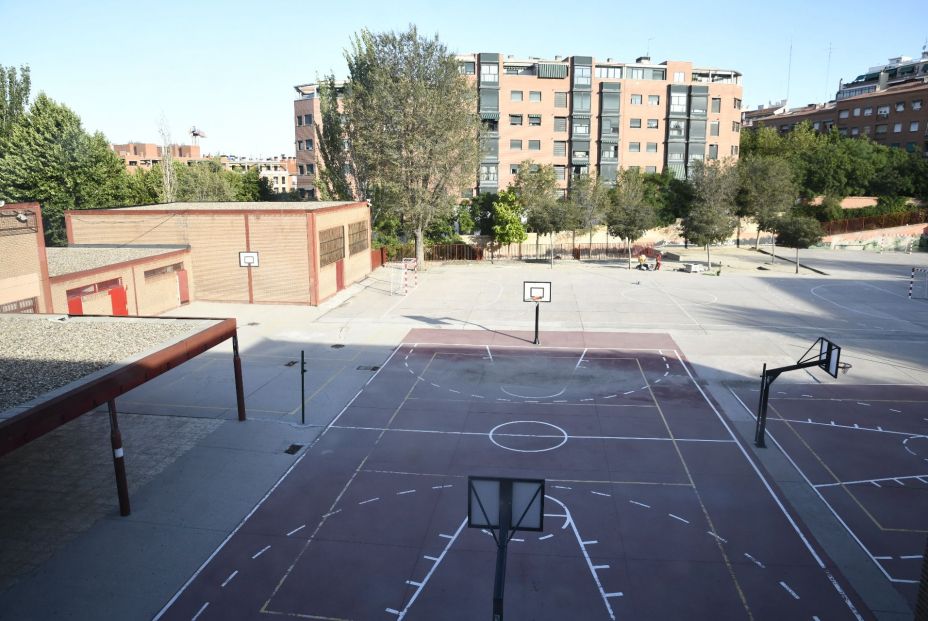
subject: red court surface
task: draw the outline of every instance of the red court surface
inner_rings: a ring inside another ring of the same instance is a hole
[[[825,619],[871,619],[838,571],[805,536],[696,383],[672,340],[665,335],[545,333],[540,347],[529,345],[530,335],[471,331],[416,330],[393,352],[388,361],[255,510],[158,615],[164,619],[256,619],[283,616],[317,619],[470,620],[491,617],[495,545],[489,533],[466,528],[467,475],[546,478],[545,531],[517,533],[510,546],[505,605],[511,619]]]
[[[768,412],[768,434],[801,471],[806,479],[883,572],[908,599],[914,608],[928,525],[928,387],[906,385],[788,385],[777,388],[776,383],[771,390]],[[757,409],[758,392],[742,391],[738,395],[749,409]]]

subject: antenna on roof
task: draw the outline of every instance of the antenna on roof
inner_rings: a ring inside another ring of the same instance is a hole
[[[189,131],[194,145],[198,145],[198,139],[208,137],[204,131],[200,130],[194,125]]]
[[[790,37],[790,41],[788,59],[787,86],[786,84],[786,99],[783,106],[788,105],[790,92],[791,78],[791,72],[792,56],[793,46],[792,37]]]
[[[825,82],[826,92],[826,96],[825,101],[831,100],[831,96],[828,93],[829,86],[828,85],[830,74],[830,66],[832,51],[832,45],[830,41],[829,43],[826,66]]]

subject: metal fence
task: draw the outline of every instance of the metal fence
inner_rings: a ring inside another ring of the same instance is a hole
[[[499,247],[482,247],[461,243],[455,244],[436,244],[425,247],[425,261],[461,261],[504,260],[537,261],[556,259],[594,260],[620,260],[628,257],[628,246],[620,243],[574,243],[540,244],[530,243],[512,244]],[[415,248],[414,243],[384,248],[385,261],[399,261],[407,257],[415,257]],[[648,257],[654,257],[656,253],[652,245],[633,244],[631,248],[632,258],[643,254]],[[374,255],[380,254],[381,249],[373,250]],[[374,267],[378,266],[374,257]]]
[[[854,218],[823,223],[822,228],[825,235],[848,233],[924,223],[928,222],[928,210],[921,209],[917,211],[886,214],[874,216]]]

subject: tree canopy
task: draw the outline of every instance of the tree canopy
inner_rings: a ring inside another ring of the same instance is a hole
[[[631,269],[631,248],[632,242],[638,239],[657,222],[656,210],[652,202],[648,200],[648,190],[644,175],[633,169],[625,169],[620,172],[615,185],[609,192],[609,204],[606,215],[607,230],[609,234],[626,239],[628,252],[629,269]]]
[[[727,240],[735,229],[736,221],[734,214],[735,206],[735,199],[738,189],[737,171],[734,165],[728,162],[718,161],[705,162],[699,161],[692,167],[690,181],[693,190],[694,202],[684,221],[684,228],[688,239],[696,244],[706,246],[707,260],[711,264],[709,245]]]
[[[777,241],[779,245],[796,249],[796,256],[795,265],[797,274],[799,269],[799,250],[807,248],[817,243],[822,239],[823,234],[820,223],[814,218],[796,215],[791,215],[782,218],[777,228]]]
[[[3,141],[9,137],[14,123],[25,114],[28,107],[31,84],[30,70],[28,66],[21,66],[18,72],[15,67],[5,67],[0,64],[0,155],[3,155]]]

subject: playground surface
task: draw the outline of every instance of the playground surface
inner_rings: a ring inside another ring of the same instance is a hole
[[[546,478],[545,531],[518,533],[510,546],[506,601],[518,618],[663,619],[673,618],[868,619],[840,573],[808,538],[702,388],[669,336],[616,333],[545,333],[540,347],[528,344],[531,334],[472,331],[412,330],[384,365],[229,539],[162,611],[161,619],[219,619],[266,614],[321,619],[471,619],[490,616],[496,548],[488,532],[466,528],[466,477],[471,474]]]
[[[890,582],[915,606],[928,526],[925,519],[928,514],[928,387],[908,385],[861,385],[849,386],[819,385],[773,386],[768,412],[768,435],[779,449],[785,452],[808,483]],[[756,406],[757,392],[741,390],[739,396],[746,408]]]

